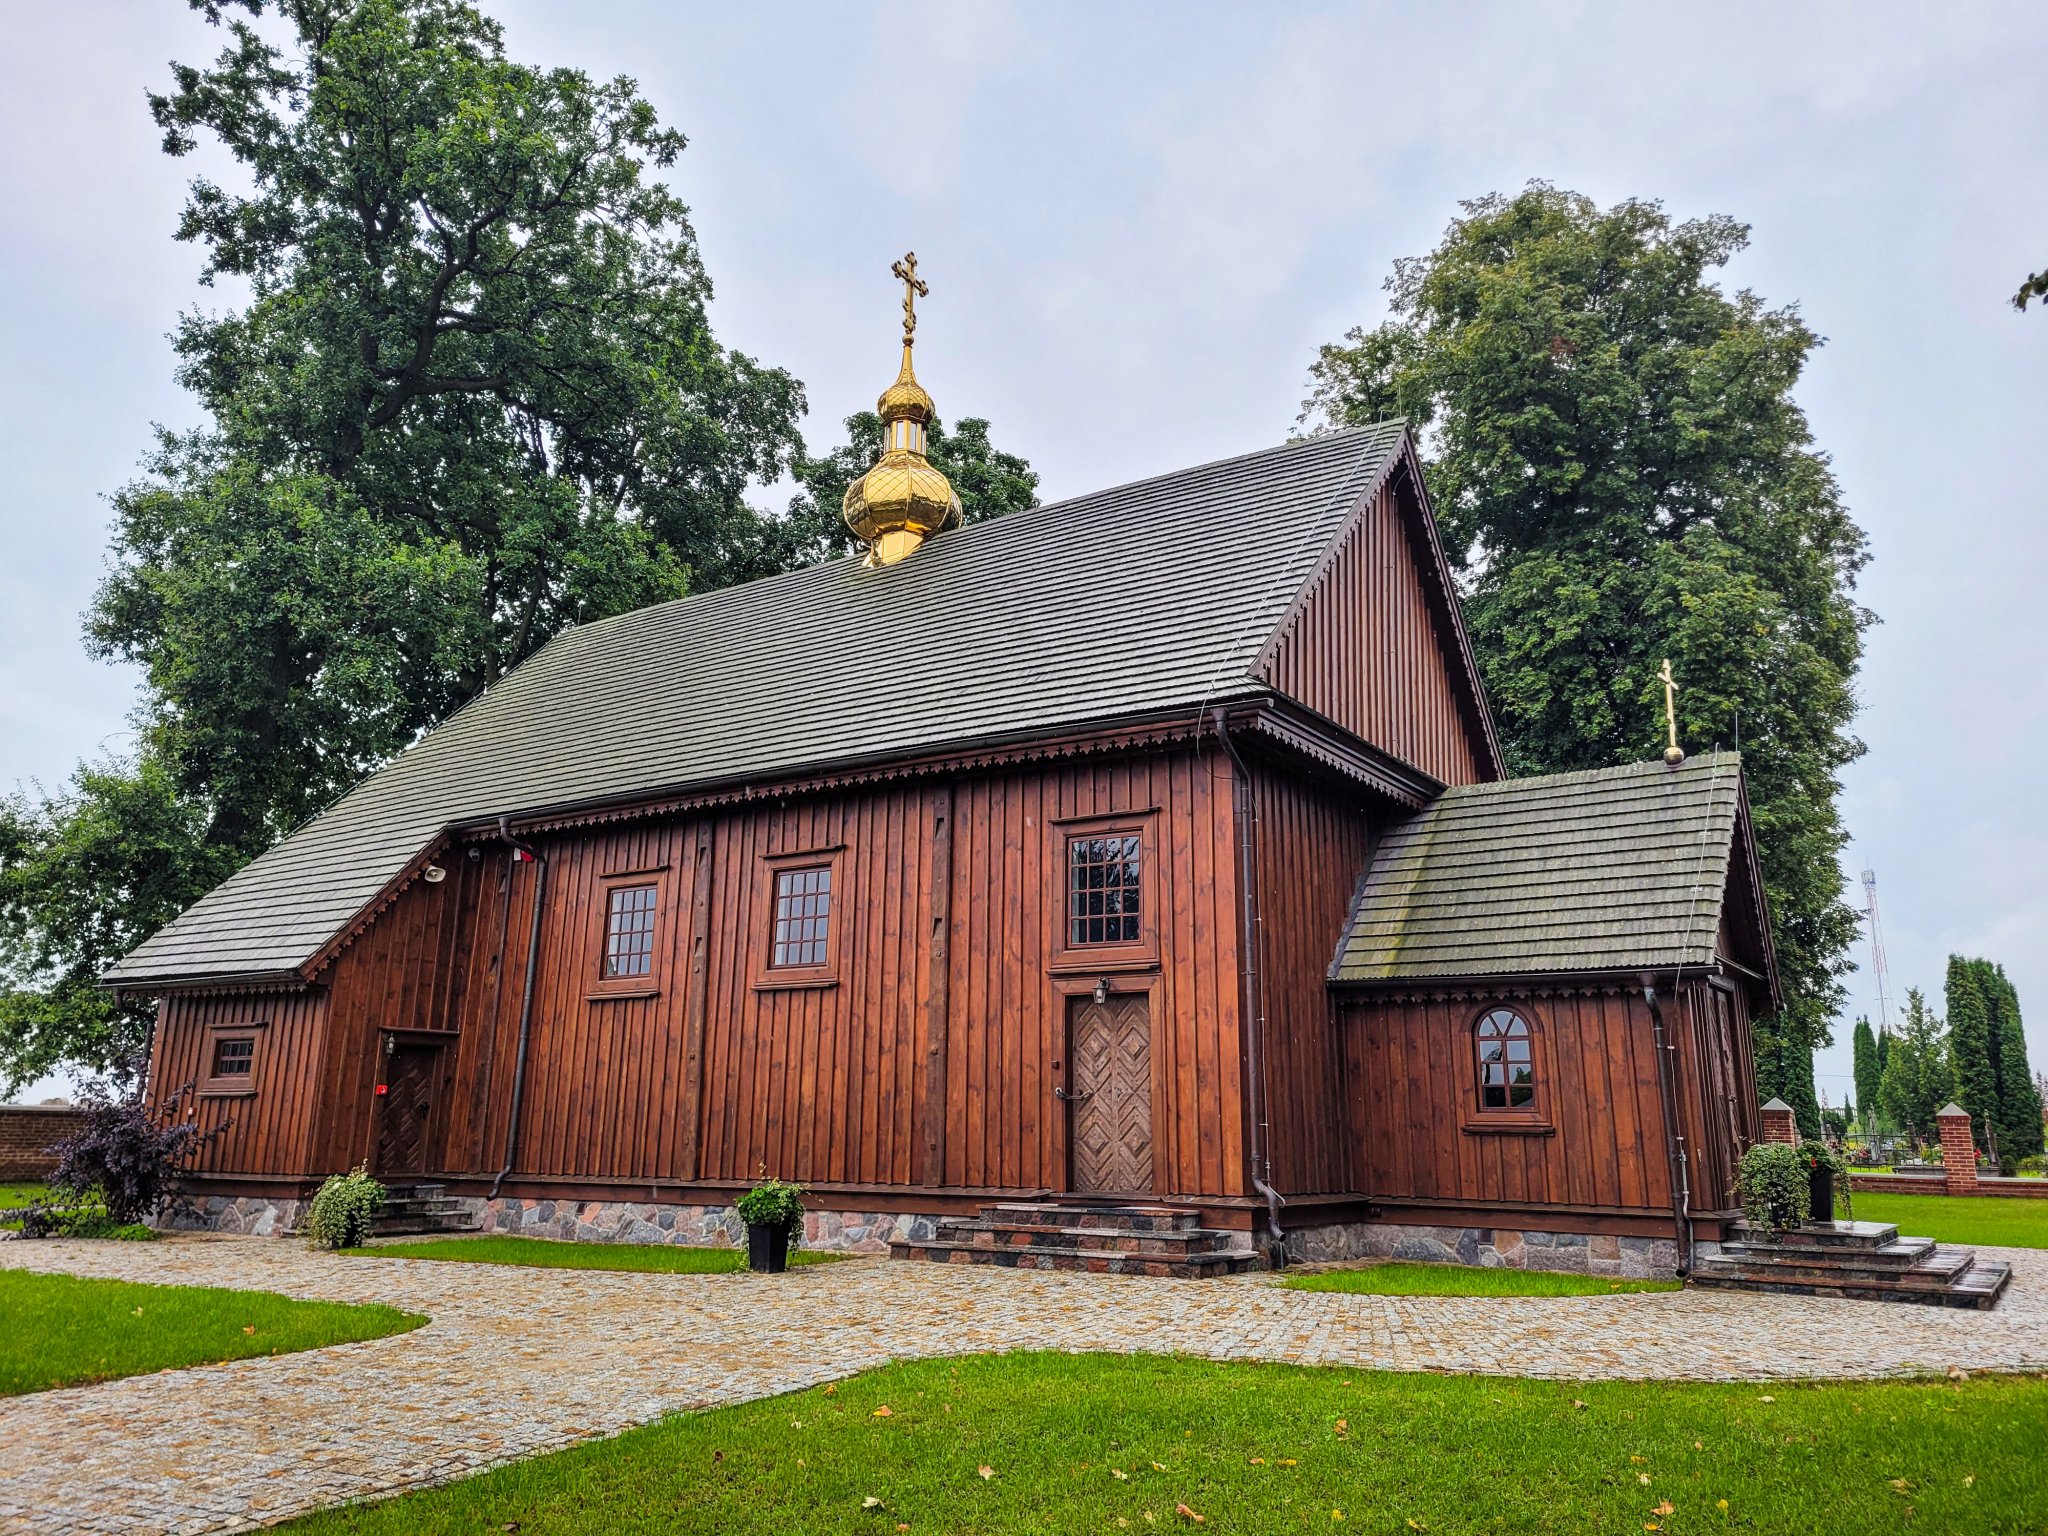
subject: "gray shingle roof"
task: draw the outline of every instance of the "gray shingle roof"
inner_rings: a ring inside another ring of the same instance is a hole
[[[450,824],[500,814],[793,772],[987,738],[1213,702],[1261,690],[1249,667],[1329,541],[1399,449],[1406,429],[1393,422],[1306,440],[1018,513],[941,536],[897,566],[869,571],[850,558],[572,628],[124,958],[107,975],[117,985],[282,972],[308,962]]]
[[[1423,980],[1489,974],[1541,974],[1706,964],[1713,960],[1740,806],[1740,762],[1733,753],[1713,753],[1689,759],[1676,770],[1658,762],[1452,788],[1386,837],[1372,863],[1330,971],[1336,981]]]

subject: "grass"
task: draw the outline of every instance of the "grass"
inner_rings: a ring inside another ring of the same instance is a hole
[[[897,1365],[801,1393],[686,1416],[380,1504],[325,1511],[286,1526],[296,1536],[396,1533],[752,1533],[1196,1530],[1183,1505],[1211,1532],[1360,1531],[1386,1535],[1569,1531],[1987,1533],[2041,1530],[2039,1446],[2048,1438],[2048,1380],[2016,1378],[1848,1385],[1571,1383],[1199,1362],[1169,1358],[1019,1354]]]
[[[500,1264],[533,1267],[679,1273],[721,1273],[745,1270],[747,1257],[743,1249],[674,1245],[587,1243],[514,1236],[486,1235],[389,1242],[345,1251],[359,1255]],[[792,1266],[830,1262],[841,1255],[799,1250],[788,1255]]]
[[[1920,1195],[1857,1191],[1853,1195],[1854,1214],[1860,1220],[1897,1224],[1903,1235],[1931,1237],[1947,1243],[2037,1248],[2048,1248],[2048,1199],[2017,1197]]]
[[[51,1194],[50,1185],[38,1183],[0,1182],[0,1210],[20,1208],[34,1200],[47,1198]]]
[[[1329,1270],[1292,1276],[1283,1282],[1287,1288],[1307,1291],[1389,1295],[1479,1296],[1578,1296],[1681,1289],[1676,1280],[1624,1280],[1592,1275],[1520,1269],[1390,1262],[1359,1268]]]
[[[0,1397],[217,1361],[283,1353],[383,1336],[419,1327],[426,1319],[393,1308],[298,1300],[266,1292],[145,1284],[0,1269]]]

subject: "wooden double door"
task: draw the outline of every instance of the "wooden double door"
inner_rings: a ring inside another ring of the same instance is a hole
[[[1148,996],[1142,993],[1112,994],[1099,1003],[1091,995],[1074,999],[1070,1006],[1069,1024],[1071,1181],[1074,1193],[1150,1195],[1153,1191],[1153,1134],[1150,1009]]]

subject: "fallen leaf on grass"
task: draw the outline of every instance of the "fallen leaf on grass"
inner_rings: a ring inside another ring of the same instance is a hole
[[[1249,1465],[1266,1465],[1265,1458],[1261,1457],[1253,1457],[1249,1459]]]
[[[838,1389],[836,1384],[828,1384],[823,1390],[823,1395],[829,1396],[836,1395]]]
[[[1341,1436],[1348,1433],[1348,1419],[1339,1418],[1335,1424],[1335,1433]]]
[[[1958,1366],[1952,1365],[1946,1372],[1948,1379],[1960,1382],[1968,1380],[1968,1373]]]
[[[254,1335],[256,1331],[255,1325],[245,1325],[242,1330],[245,1335]]]
[[[1201,1524],[1206,1522],[1206,1517],[1194,1510],[1184,1503],[1176,1503],[1175,1513],[1195,1524]]]
[[[876,1496],[870,1495],[863,1498],[861,1506],[864,1510],[872,1510],[882,1507],[883,1501]]]
[[[1291,1458],[1282,1458],[1277,1461],[1277,1465],[1285,1467],[1293,1467],[1298,1465],[1297,1459]]]
[[[1721,1512],[1726,1513],[1730,1507],[1727,1499],[1724,1498],[1716,1501],[1716,1508]]]
[[[1974,1474],[1968,1474],[1962,1479],[1964,1487],[1972,1487],[1975,1481]]]
[[[990,1480],[995,1476],[995,1472],[991,1465],[983,1464],[977,1468],[978,1474],[983,1480]]]
[[[872,1412],[871,1416],[877,1418],[884,1418],[893,1416],[893,1410],[885,1404],[878,1407]]]
[[[1163,1472],[1167,1470],[1161,1463],[1154,1461],[1151,1464],[1154,1470]]]
[[[1770,1404],[1775,1402],[1775,1397],[1771,1395],[1761,1395],[1757,1400],[1762,1403]]]
[[[1110,1468],[1109,1470],[1112,1476],[1119,1480],[1128,1480],[1128,1474],[1120,1468]]]
[[[1908,1479],[1902,1477],[1889,1480],[1889,1486],[1896,1492],[1902,1495],[1906,1494],[1910,1491],[1911,1485]]]
[[[1410,1516],[1406,1521],[1407,1527],[1413,1530],[1424,1531],[1430,1529],[1426,1524]]]
[[[1572,1407],[1577,1410],[1586,1410],[1588,1405],[1584,1400],[1572,1399]]]
[[[1651,1513],[1661,1518],[1667,1517],[1675,1512],[1675,1508],[1668,1499],[1654,1507]]]
[[[1637,1473],[1639,1483],[1646,1485],[1650,1484],[1652,1480],[1650,1475],[1646,1473]]]

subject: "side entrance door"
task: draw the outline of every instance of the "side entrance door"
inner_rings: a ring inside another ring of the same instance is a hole
[[[1070,1077],[1072,1186],[1075,1193],[1151,1194],[1153,1187],[1150,999],[1144,994],[1114,994],[1098,1004],[1091,996],[1076,997],[1070,1005]]]
[[[420,1176],[428,1172],[429,1145],[442,1046],[418,1045],[387,1038],[379,1098],[377,1172],[386,1181]]]

